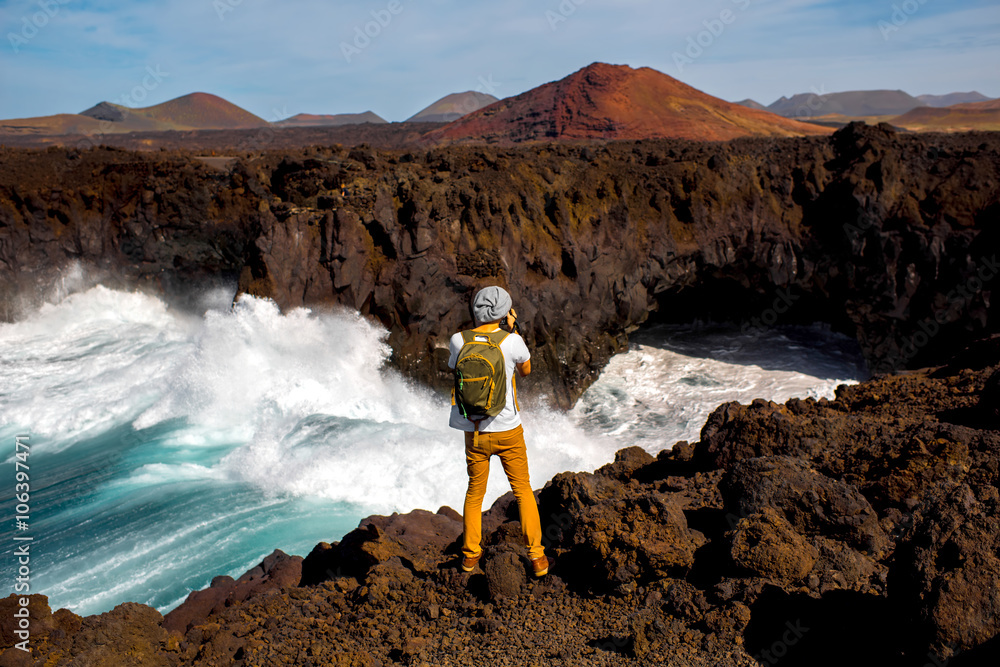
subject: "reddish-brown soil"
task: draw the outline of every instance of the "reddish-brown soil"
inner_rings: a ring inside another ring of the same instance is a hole
[[[389,122],[369,110],[362,113],[326,114],[315,114],[301,113],[277,122],[273,124],[282,127],[340,126],[366,123],[383,124]]]
[[[971,130],[992,131],[1000,131],[1000,100],[989,100],[981,102],[965,103],[942,108],[922,107],[910,111],[891,120],[893,125],[916,131],[967,131]]]
[[[135,108],[104,102],[80,114],[60,114],[49,116],[0,121],[0,143],[11,145],[43,145],[71,143],[73,137],[100,137],[117,134],[182,130],[203,130],[212,129],[243,130],[268,126],[265,120],[215,95],[197,92],[149,107]],[[30,143],[19,142],[26,134]]]
[[[710,96],[667,75],[652,69],[595,63],[561,80],[543,85],[515,97],[499,101],[428,135],[430,141],[453,142],[483,141],[499,143],[559,139],[572,140],[674,138],[715,141],[748,136],[791,136],[829,134],[828,129],[784,118],[768,112],[751,109]]]
[[[233,129],[261,127],[267,124],[265,120],[235,105],[220,97],[208,93],[196,92],[154,106],[133,110],[133,112],[158,120],[163,123],[182,129],[209,129],[216,128]]]
[[[358,124],[278,124],[250,129],[174,130],[112,133],[97,121],[92,122],[96,128],[71,134],[57,134],[40,129],[30,134],[3,134],[0,122],[0,146],[26,148],[43,148],[51,146],[61,146],[82,149],[104,146],[140,151],[169,150],[232,152],[248,153],[269,150],[302,149],[309,146],[341,144],[348,146],[363,144],[382,149],[394,149],[412,147],[418,143],[424,133],[441,125],[434,123],[401,123],[365,122]],[[94,120],[81,116],[70,116],[88,121]]]

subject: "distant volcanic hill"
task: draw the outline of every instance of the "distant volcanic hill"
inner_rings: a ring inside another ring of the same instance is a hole
[[[253,128],[268,125],[265,120],[215,95],[199,92],[195,92],[154,106],[130,110],[130,114],[140,115],[180,129],[232,129]]]
[[[47,136],[52,135],[89,135],[102,133],[102,126],[110,124],[94,118],[78,114],[58,114],[47,116],[0,120],[0,138],[14,136],[23,137],[33,135]]]
[[[301,113],[276,122],[274,125],[281,127],[339,126],[368,123],[384,124],[388,121],[369,110],[362,113],[328,114],[309,114]]]
[[[79,115],[89,117],[100,121],[121,122],[125,121],[131,113],[132,109],[105,101],[102,101],[92,107],[80,112]]]
[[[676,138],[696,140],[726,140],[746,136],[787,136],[828,133],[824,128],[783,118],[767,112],[751,109],[710,96],[667,75],[652,69],[595,63],[561,80],[540,86],[517,96],[496,102],[425,136],[428,141],[447,143],[464,142],[484,142],[509,143],[552,140],[634,140],[652,138]]]
[[[462,93],[456,93],[445,96],[407,119],[407,122],[451,122],[498,101],[495,96],[474,91],[467,91]]]
[[[221,129],[245,129],[261,127],[268,124],[265,120],[215,95],[196,92],[153,106],[141,108],[132,108],[104,101],[77,114],[59,114],[50,116],[0,121],[0,134],[44,134],[48,135],[71,134],[113,134],[143,131]]]
[[[978,102],[985,102],[991,99],[973,90],[972,92],[964,93],[957,92],[944,95],[920,95],[916,98],[922,103],[931,107],[945,107],[960,104]]]
[[[836,115],[851,117],[865,117],[902,114],[923,104],[920,100],[900,90],[872,90],[870,91],[851,91],[825,94],[805,93],[795,95],[790,98],[782,97],[767,107],[769,111],[790,118]]]
[[[913,131],[967,131],[971,130],[1000,131],[1000,99],[960,104],[942,108],[922,107],[914,109],[892,120],[893,124]]]
[[[767,110],[767,107],[756,101],[752,99],[748,98],[743,100],[736,102],[738,105],[753,109],[760,110]]]

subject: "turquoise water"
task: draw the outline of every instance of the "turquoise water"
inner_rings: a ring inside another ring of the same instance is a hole
[[[31,535],[31,591],[48,595],[53,608],[67,607],[80,614],[100,613],[130,599],[166,611],[222,573],[237,577],[276,548],[305,556],[317,542],[338,540],[367,514],[461,505],[466,481],[460,436],[447,427],[448,401],[382,368],[389,353],[384,332],[354,312],[279,311],[270,301],[245,296],[230,308],[232,294],[222,291],[203,294],[205,314],[199,317],[173,312],[154,296],[97,287],[61,295],[19,322],[0,325],[0,482],[14,486],[14,435],[30,434],[31,512],[27,535]],[[819,328],[777,329],[747,338],[727,327],[656,327],[640,336],[629,353],[618,356],[570,413],[553,412],[525,386],[528,403],[524,416],[533,481],[537,487],[559,471],[596,469],[621,447],[637,443],[653,453],[680,439],[694,440],[709,411],[723,401],[831,395],[837,384],[861,377],[857,355],[849,341]],[[0,533],[0,576],[12,593],[16,566],[13,516]],[[508,490],[497,465],[491,473],[487,502]]]
[[[137,600],[165,610],[179,603],[190,589],[203,587],[213,568],[216,573],[241,573],[258,562],[278,544],[287,552],[305,554],[317,541],[333,539],[356,526],[359,509],[347,503],[285,494],[262,494],[254,484],[210,477],[199,471],[215,467],[223,456],[224,449],[173,454],[173,464],[162,464],[162,446],[184,429],[183,423],[176,421],[137,431],[126,424],[97,437],[85,439],[64,450],[47,455],[38,443],[30,455],[34,481],[29,535],[33,535],[33,590],[50,596],[52,603],[89,613],[104,611],[125,600]]]

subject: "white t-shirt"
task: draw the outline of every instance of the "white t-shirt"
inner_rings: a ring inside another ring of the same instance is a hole
[[[515,405],[512,381],[516,372],[516,364],[523,363],[530,359],[530,354],[521,335],[511,333],[499,345],[505,361],[506,379],[506,403],[503,409],[496,417],[484,419],[480,424],[480,432],[497,432],[511,430],[521,425],[520,415]],[[457,405],[452,405],[449,426],[464,431],[472,432],[476,429],[474,424],[462,416]],[[454,368],[460,351],[464,343],[461,333],[455,333],[450,340],[449,368]]]

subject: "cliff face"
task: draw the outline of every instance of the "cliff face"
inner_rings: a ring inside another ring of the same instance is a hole
[[[76,259],[105,273],[108,280],[150,285],[176,296],[210,278],[238,281],[240,290],[273,298],[283,307],[341,303],[376,317],[389,329],[395,364],[412,376],[440,386],[448,382],[442,341],[468,321],[468,300],[483,283],[499,282],[512,292],[534,360],[533,385],[567,406],[590,384],[611,355],[625,347],[628,333],[648,319],[690,320],[709,317],[745,321],[749,331],[761,331],[778,321],[825,321],[857,338],[874,371],[930,364],[944,352],[999,327],[989,307],[997,265],[1000,200],[1000,140],[995,135],[901,136],[881,127],[851,125],[830,138],[743,140],[722,144],[669,141],[519,148],[450,147],[412,153],[331,147],[248,155],[216,168],[182,153],[139,154],[109,149],[85,151],[4,152],[0,170],[0,264],[6,317],[15,317],[20,294],[52,279],[54,270]]]

